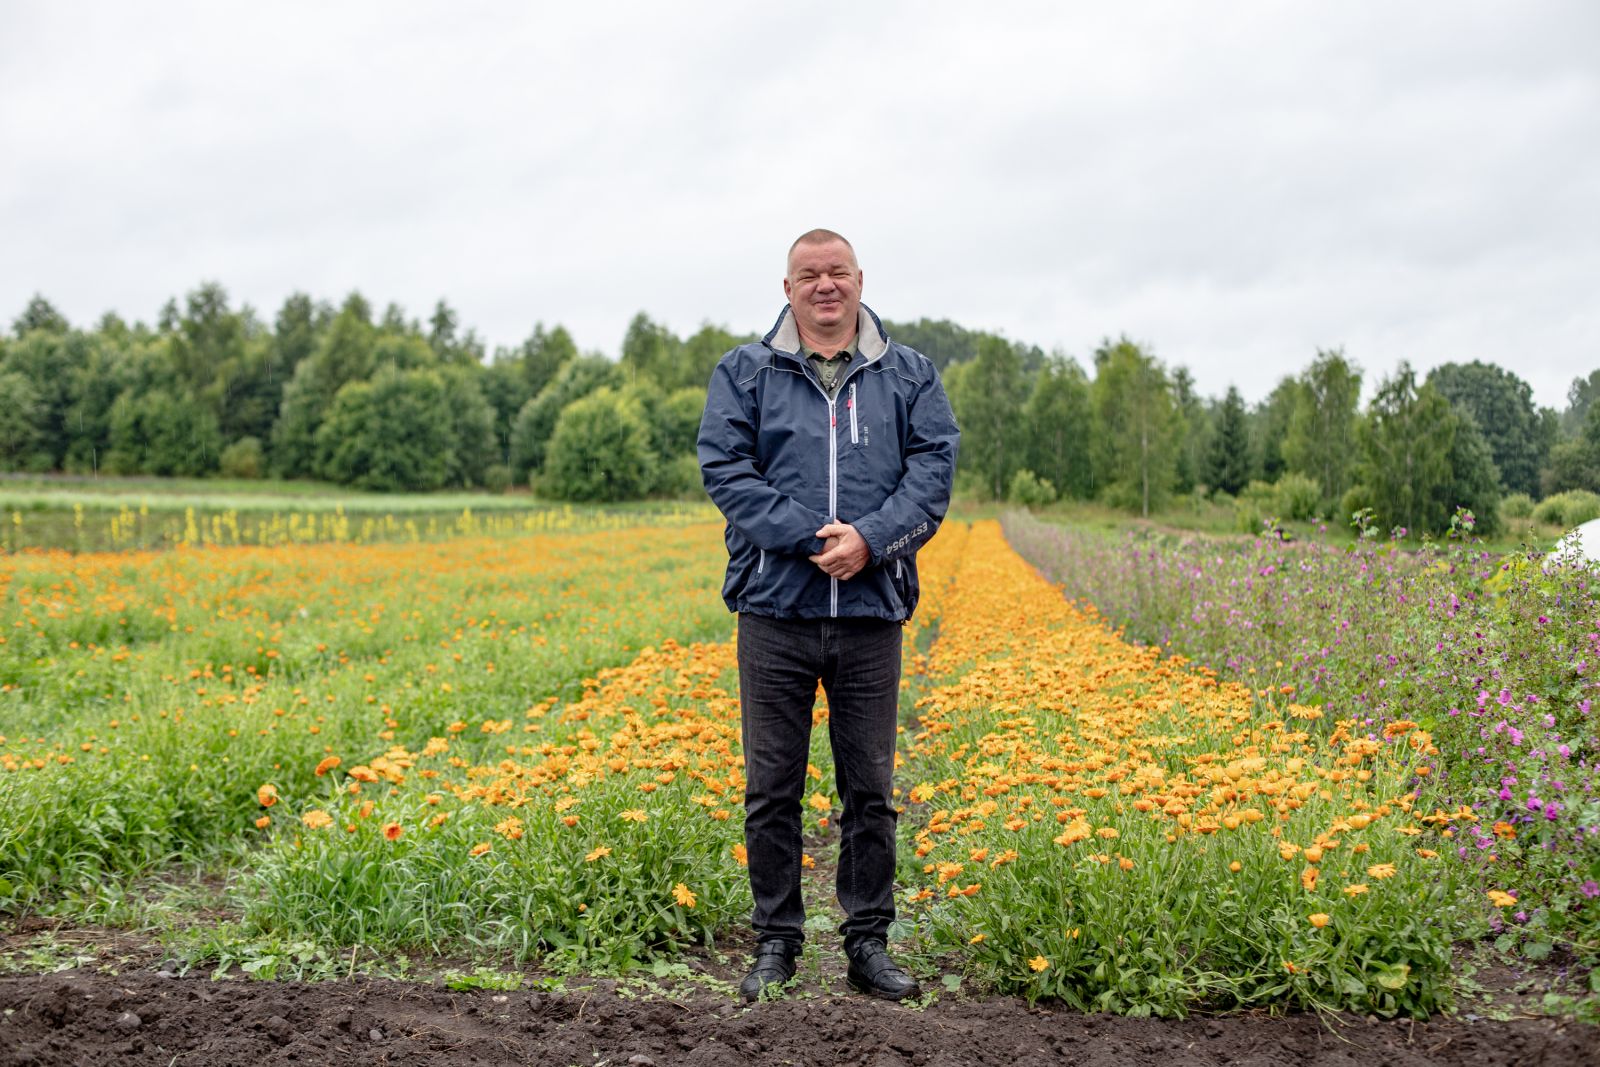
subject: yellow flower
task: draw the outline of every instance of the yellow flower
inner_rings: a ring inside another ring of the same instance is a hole
[[[495,831],[509,840],[521,840],[524,834],[524,825],[521,819],[512,816],[503,820],[494,827]]]
[[[1327,926],[1330,921],[1330,916],[1325,913],[1318,913],[1310,914],[1308,920],[1311,925],[1319,929]]]
[[[820,811],[830,811],[832,807],[832,802],[825,794],[818,792],[811,795],[808,802],[813,809]]]
[[[586,863],[592,863],[612,853],[608,846],[599,846],[588,853],[585,858]]]
[[[1391,863],[1383,863],[1367,867],[1367,872],[1370,877],[1380,880],[1392,877],[1397,873],[1397,869],[1395,865]]]
[[[1028,966],[1035,972],[1041,972],[1047,969],[1050,965],[1050,961],[1041,955],[1037,955],[1028,961]]]
[[[1498,908],[1502,908],[1514,906],[1517,902],[1516,898],[1509,893],[1499,890],[1489,890],[1487,894],[1492,904]]]
[[[673,895],[676,903],[687,908],[694,908],[697,902],[695,896],[686,885],[680,882],[674,886]]]
[[[332,817],[326,812],[319,810],[312,810],[302,813],[301,820],[304,825],[311,829],[321,829],[330,826],[333,822]]]
[[[640,823],[647,821],[648,815],[643,809],[629,809],[621,812],[619,816],[622,820]]]
[[[969,938],[968,943],[971,944],[978,944],[985,940],[986,936],[984,933],[978,933]]]
[[[1355,897],[1367,893],[1369,889],[1368,885],[1358,883],[1343,887],[1342,892],[1351,897]]]

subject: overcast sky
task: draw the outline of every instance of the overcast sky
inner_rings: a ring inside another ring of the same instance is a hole
[[[863,262],[866,301],[888,319],[947,318],[1088,359],[1099,338],[1126,332],[1216,396],[1234,383],[1253,401],[1325,347],[1340,346],[1376,380],[1397,366],[1488,359],[1521,374],[1541,404],[1563,407],[1569,381],[1600,366],[1600,5],[1592,2],[857,4],[159,3],[0,2],[0,313],[7,324],[37,290],[83,326],[107,310],[151,322],[166,299],[213,279],[268,319],[292,290],[336,302],[352,289],[423,318],[442,295],[493,345],[518,343],[537,321],[566,324],[582,347],[615,355],[628,320],[641,309],[684,335],[706,321],[763,333],[781,308],[784,250],[801,230],[826,225],[851,237]]]

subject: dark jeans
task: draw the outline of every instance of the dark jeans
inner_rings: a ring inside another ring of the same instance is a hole
[[[902,630],[899,623],[870,619],[776,619],[741,613],[737,639],[746,784],[745,835],[754,908],[752,922],[759,940],[784,939],[797,945],[804,941],[804,908],[801,894],[802,810],[815,691],[820,680],[828,699],[830,738],[842,806],[840,855],[837,876],[837,898],[847,917],[841,928],[847,950],[866,938],[884,939],[895,914],[893,899],[896,811],[891,795],[897,727]]]

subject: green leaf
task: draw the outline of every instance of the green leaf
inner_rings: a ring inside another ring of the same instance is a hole
[[[1522,953],[1525,957],[1531,960],[1543,960],[1550,956],[1553,947],[1551,942],[1542,940],[1538,941],[1530,941],[1523,946]]]
[[[1410,965],[1401,963],[1382,970],[1375,975],[1375,979],[1380,986],[1389,990],[1397,990],[1402,988],[1408,980],[1410,969]]]

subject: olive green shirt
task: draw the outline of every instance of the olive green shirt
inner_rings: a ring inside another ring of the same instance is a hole
[[[835,397],[840,383],[845,375],[849,362],[858,355],[857,341],[853,338],[848,349],[841,350],[829,356],[809,348],[802,344],[800,350],[801,355],[815,368],[822,386],[830,398]]]

